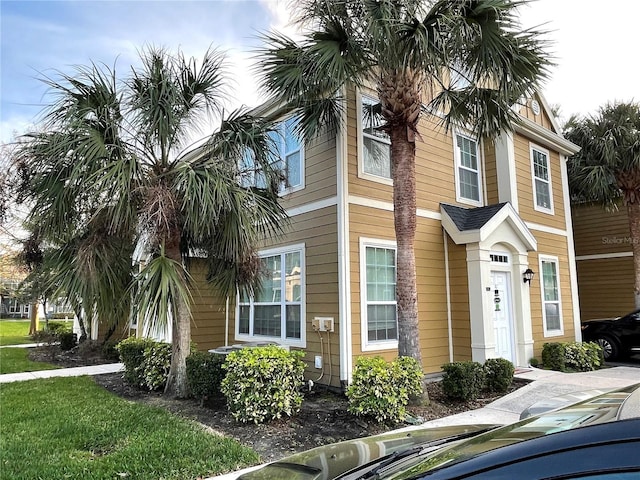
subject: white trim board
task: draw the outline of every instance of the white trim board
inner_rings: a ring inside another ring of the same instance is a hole
[[[615,253],[607,253],[601,254],[581,255],[575,257],[576,261],[589,260],[611,259],[614,258],[624,258],[633,257],[633,252],[619,252]]]

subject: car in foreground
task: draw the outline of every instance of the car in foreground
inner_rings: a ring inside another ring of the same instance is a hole
[[[636,310],[621,317],[589,320],[582,322],[581,328],[583,341],[588,342],[594,342],[598,344],[602,347],[605,361],[609,361],[629,355],[634,348],[640,349],[640,310]]]
[[[425,479],[429,480],[472,479],[519,479],[553,479],[625,480],[640,479],[640,384],[589,398],[569,406],[530,417],[511,425],[503,426],[479,425],[433,428],[423,427],[343,442],[317,448],[291,456],[240,476],[244,480],[286,479],[297,480]]]

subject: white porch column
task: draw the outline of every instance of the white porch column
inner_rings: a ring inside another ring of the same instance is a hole
[[[523,278],[523,272],[529,267],[528,262],[528,255],[526,253],[513,254],[513,264],[512,269],[514,281],[514,300],[513,304],[516,348],[516,366],[527,366],[534,353],[534,343],[532,329],[531,307],[530,296],[530,287],[529,283],[524,283]]]
[[[490,277],[490,250],[480,248],[479,243],[467,244],[467,262],[470,316],[472,360],[483,363],[486,359],[495,357],[495,336],[492,313],[493,305]]]

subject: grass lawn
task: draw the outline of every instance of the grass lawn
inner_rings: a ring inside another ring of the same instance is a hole
[[[2,454],[2,478],[23,479],[73,479],[110,480],[120,478],[130,480],[165,479],[194,479],[199,476],[212,476],[257,463],[259,459],[256,453],[233,440],[207,432],[197,424],[172,415],[161,409],[126,401],[104,390],[87,377],[72,377],[34,380],[0,385],[0,404],[2,408],[2,425],[0,429],[0,450]]]
[[[2,319],[0,322],[0,345],[15,345],[20,344],[33,343],[33,340],[28,336],[30,321],[28,320],[12,320]]]
[[[30,361],[28,357],[29,349],[17,347],[18,348],[0,348],[0,374],[36,371],[41,370],[56,369],[60,367],[47,363]]]

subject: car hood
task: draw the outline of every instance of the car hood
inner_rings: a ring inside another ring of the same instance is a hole
[[[610,318],[606,318],[594,319],[584,320],[581,322],[584,326],[586,324],[605,323],[610,323],[618,321],[622,317],[612,317]]]
[[[449,438],[458,438],[462,436],[469,436],[498,427],[498,425],[460,425],[435,428],[415,428],[358,439],[351,440],[323,446],[290,456],[276,462],[271,463],[259,469],[241,475],[238,479],[247,480],[262,480],[278,478],[285,478],[289,480],[304,480],[331,479],[346,472],[369,463],[393,453],[401,453],[419,445],[442,441]]]

